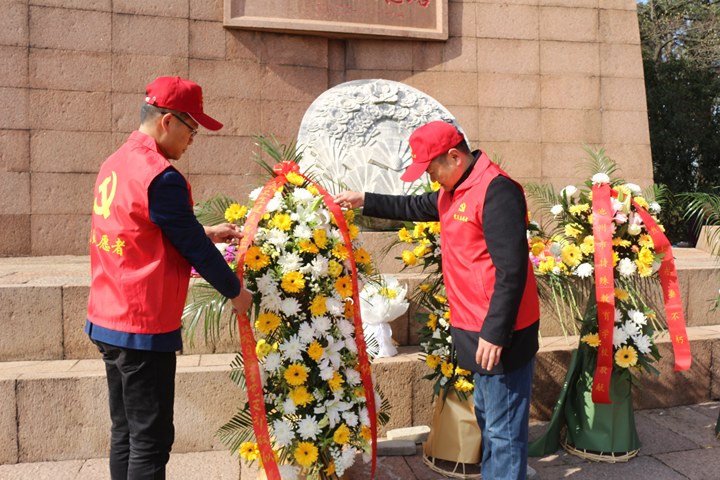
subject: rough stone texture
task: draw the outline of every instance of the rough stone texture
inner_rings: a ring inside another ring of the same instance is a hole
[[[95,176],[103,161],[114,151],[112,137],[109,132],[73,132],[49,130],[37,130],[32,133],[30,140],[32,155],[31,163],[33,172],[37,173],[56,173],[60,172],[75,173],[91,173]],[[65,180],[55,177],[50,177],[45,180],[53,184]],[[59,183],[62,188],[66,188],[66,184]]]
[[[410,440],[416,443],[421,443],[427,440],[428,435],[430,432],[430,427],[426,425],[417,426],[395,429],[387,431],[387,438],[390,440]]]
[[[536,108],[540,106],[540,94],[541,76],[532,74],[533,75],[508,74],[499,73],[497,74],[487,74],[478,76],[478,104],[482,107],[502,107],[525,108]]]
[[[133,52],[127,54],[114,54],[112,61],[112,88],[114,92],[122,92],[133,93],[133,100],[135,112],[134,127],[139,123],[139,108],[143,99],[146,86],[159,75],[188,77],[187,58],[179,56],[173,56],[153,54],[146,54],[140,55]]]
[[[100,92],[79,92],[39,89],[41,90],[30,90],[29,96],[30,120],[34,128],[48,130],[87,131],[93,132],[100,131],[110,131],[111,94]]]
[[[223,97],[232,98],[237,100],[242,99],[256,100],[260,98],[265,68],[260,65],[243,62],[198,59],[190,61],[189,75],[203,87],[203,92],[206,97],[206,102],[211,99]],[[233,113],[238,116],[244,114],[244,110],[238,110]],[[209,106],[205,109],[210,111]]]
[[[540,28],[539,33],[540,39],[547,40],[579,42],[593,42],[597,41],[598,33],[598,13],[596,9],[592,8],[568,8],[549,6],[540,8],[539,21]]]
[[[189,57],[199,59],[224,59],[226,54],[225,30],[218,27],[217,22],[211,22],[195,20],[191,20],[189,26]]]
[[[476,7],[476,18],[481,19],[477,24],[477,38],[493,38],[526,39],[533,40],[539,38],[539,10],[536,6],[528,5],[513,5],[494,3],[479,3]]]
[[[143,15],[158,16],[188,18],[189,10],[189,0],[147,0],[142,2],[138,2],[131,0],[113,0],[113,12],[135,15]]]
[[[96,177],[96,173],[37,173],[32,176],[31,186],[32,194],[32,214],[72,214],[91,210],[93,202],[93,193]]]
[[[390,414],[390,421],[382,427],[378,426],[378,436],[384,436],[387,430],[412,425],[413,418],[413,398],[405,388],[395,388],[399,385],[407,385],[414,380],[414,363],[401,356],[374,360],[372,366],[376,384],[392,407]]]
[[[30,201],[30,173],[26,172],[4,172],[0,171],[0,205],[2,205],[2,214],[23,214]]]
[[[17,446],[17,427],[16,418],[15,383],[15,379],[0,379],[0,404],[4,406],[0,411],[0,465],[16,463],[18,455]]]
[[[544,75],[541,80],[541,106],[549,108],[559,108],[592,110],[598,108],[600,98],[600,81],[597,77],[585,76],[566,76]]]
[[[0,46],[0,63],[4,66],[0,74],[0,86],[7,87],[18,87],[22,88],[28,86],[28,68],[27,64],[28,56],[28,51],[27,47],[11,46]]]
[[[637,13],[634,11],[608,10],[603,9],[599,11],[599,40],[603,42],[612,43],[640,44],[640,37]]]
[[[30,171],[29,134],[27,131],[11,130],[0,130],[0,171],[11,172],[25,172]]]
[[[560,345],[555,349],[537,354],[534,376],[532,394],[532,401],[530,411],[530,418],[537,419],[549,420],[551,416],[563,384],[571,354],[571,347],[564,345]]]
[[[90,340],[84,330],[87,314],[87,308],[89,289],[88,285],[78,285],[74,286],[66,285],[62,287],[63,327],[63,358],[68,359],[95,359],[99,358],[99,353],[96,346]]]
[[[56,7],[90,10],[106,11],[107,12],[111,11],[112,0],[32,0],[29,2],[33,5]]]
[[[189,6],[190,18],[195,19],[215,21],[222,21],[223,17],[223,10],[224,0],[189,0]]]
[[[29,102],[29,90],[24,88],[12,88],[0,87],[0,129],[24,129],[28,128],[29,122],[28,110]]]
[[[0,257],[13,256],[24,256],[31,254],[31,243],[27,240],[31,238],[31,219],[29,214],[14,215],[10,214],[0,214],[0,223],[3,227],[0,231]]]
[[[3,27],[0,31],[0,45],[14,45],[26,47],[28,42],[28,9],[27,2],[15,1],[3,2]]]
[[[30,46],[37,48],[107,52],[111,52],[111,14],[104,12],[63,8],[52,8],[36,6],[30,6]]]
[[[107,92],[111,90],[111,54],[107,52],[87,52],[67,51],[32,48],[29,54],[29,70],[30,86],[34,88],[64,90]]]
[[[541,124],[541,114],[548,112],[538,109],[492,108],[484,108],[479,110],[479,122],[482,127],[484,139],[493,142],[537,142],[541,137],[541,133],[543,126]]]
[[[32,287],[0,285],[0,320],[3,326],[3,335],[0,335],[0,361],[9,361],[29,358],[37,360],[62,358],[62,332],[61,289],[57,287]]]
[[[188,39],[189,31],[187,18],[156,17],[150,16],[122,14],[115,13],[112,19],[113,51],[118,53],[158,55],[158,45],[162,45],[161,53],[165,55],[187,57],[188,53]]]
[[[395,439],[379,439],[377,448],[378,456],[402,456],[415,455],[416,447],[415,441],[411,440]]]
[[[90,215],[78,214],[33,214],[31,218],[31,255],[41,256],[50,254],[63,255],[70,255],[76,252],[88,253],[90,233]],[[92,204],[90,200],[87,207],[83,206],[81,211],[90,210]],[[92,192],[92,185],[88,191]]]

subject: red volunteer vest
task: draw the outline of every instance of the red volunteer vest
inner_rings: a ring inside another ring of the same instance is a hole
[[[438,207],[441,224],[442,269],[452,313],[451,322],[453,326],[470,331],[479,332],[487,315],[495,283],[495,269],[488,251],[482,224],[482,216],[484,203],[490,182],[499,175],[511,178],[483,153],[478,159],[469,177],[458,187],[453,196],[441,189],[438,201]],[[518,330],[526,328],[539,319],[539,302],[536,283],[531,262],[528,257],[527,281],[514,329]]]
[[[190,265],[178,252],[149,217],[148,188],[153,179],[172,164],[159,153],[155,139],[135,130],[124,145],[103,163],[95,184],[90,249],[92,283],[89,297],[88,318],[93,324],[113,330],[130,333],[155,334],[167,333],[178,329],[189,285]]]

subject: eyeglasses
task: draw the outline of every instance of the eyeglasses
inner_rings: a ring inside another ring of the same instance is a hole
[[[171,112],[167,112],[165,113],[169,113],[173,116],[190,129],[191,133],[191,138],[194,138],[198,132],[198,129],[194,128],[181,118],[178,114]]]

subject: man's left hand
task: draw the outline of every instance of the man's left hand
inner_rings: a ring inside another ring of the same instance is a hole
[[[503,347],[491,343],[480,337],[478,340],[478,346],[475,357],[476,363],[481,366],[484,370],[490,370],[496,366],[499,363],[501,354]]]
[[[204,226],[205,233],[213,243],[230,243],[234,240],[241,239],[243,235],[239,230],[239,226],[229,223],[224,223],[214,226]]]

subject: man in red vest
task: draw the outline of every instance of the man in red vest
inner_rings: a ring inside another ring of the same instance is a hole
[[[231,223],[204,228],[194,216],[190,185],[170,161],[179,159],[192,143],[200,125],[210,130],[219,130],[223,125],[204,113],[202,91],[198,84],[178,77],[159,77],[147,86],[138,130],[133,132],[125,143],[103,163],[95,183],[90,249],[92,282],[90,290],[86,331],[101,353],[106,366],[111,422],[110,472],[113,480],[164,479],[166,466],[174,439],[173,413],[176,361],[176,352],[182,348],[181,317],[188,290],[191,266],[231,302],[236,311],[247,311],[252,298],[212,242],[229,242],[242,236]]]
[[[527,229],[527,208],[522,188],[480,151],[471,152],[463,135],[451,123],[436,121],[417,128],[409,138],[413,161],[400,179],[412,183],[426,173],[443,187],[438,191],[416,196],[402,196],[342,191],[334,200],[346,208],[363,206],[363,215],[392,219],[416,221],[441,221],[442,270],[451,311],[451,333],[460,368],[473,371],[475,411],[482,435],[482,477],[489,479],[525,480],[527,473],[529,407],[535,356],[538,349],[539,301],[533,270],[528,256]]]

